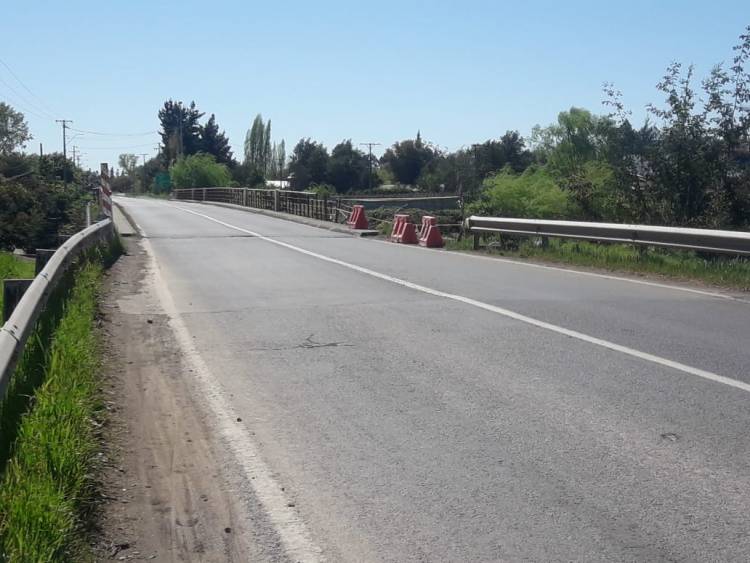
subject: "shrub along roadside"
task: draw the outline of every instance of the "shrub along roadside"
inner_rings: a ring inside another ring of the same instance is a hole
[[[73,289],[61,306],[62,313],[43,361],[22,361],[14,376],[34,380],[37,386],[31,406],[16,421],[17,429],[0,485],[0,559],[6,561],[79,561],[86,558],[85,544],[82,540],[86,513],[89,509],[94,488],[95,458],[98,447],[97,420],[100,415],[98,389],[99,345],[93,324],[102,269],[98,261],[84,262],[76,274]],[[10,394],[3,407],[4,412],[12,398]],[[32,346],[29,353],[38,355],[38,351]],[[32,377],[28,372],[41,372]],[[3,426],[3,433],[11,429]]]
[[[510,237],[494,237],[485,239],[483,243],[487,252],[508,257],[539,259],[559,263],[641,274],[655,274],[683,280],[696,280],[724,287],[750,291],[750,259],[715,256],[705,258],[695,252],[670,250],[655,248],[639,248],[624,244],[597,244],[592,242],[551,239],[546,247],[538,244],[538,239],[521,239]],[[472,236],[457,242],[449,240],[446,247],[451,250],[470,250],[472,246]]]

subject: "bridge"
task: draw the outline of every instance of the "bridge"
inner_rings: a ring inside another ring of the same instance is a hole
[[[707,288],[367,240],[273,216],[194,202],[120,198],[116,201],[138,227],[147,273],[132,297],[120,302],[120,308],[150,319],[163,315],[165,328],[173,332],[182,367],[168,377],[187,380],[221,464],[235,488],[227,503],[238,503],[236,520],[251,522],[247,552],[258,557],[289,556],[299,560],[650,560],[743,560],[750,552],[745,516],[750,497],[748,484],[750,361],[750,302],[740,294]],[[150,360],[138,361],[137,344],[129,343],[135,372],[143,374]],[[274,548],[259,529],[279,539]]]

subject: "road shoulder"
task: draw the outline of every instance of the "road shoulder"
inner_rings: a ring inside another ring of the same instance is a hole
[[[259,515],[254,522],[247,505],[253,501],[242,492],[219,441],[213,435],[190,382],[190,369],[184,365],[180,349],[148,278],[148,256],[137,239],[126,241],[127,252],[109,272],[103,293],[101,329],[105,354],[105,399],[110,418],[105,434],[107,464],[102,480],[104,497],[100,512],[99,556],[105,560],[220,561],[279,560],[278,541]]]

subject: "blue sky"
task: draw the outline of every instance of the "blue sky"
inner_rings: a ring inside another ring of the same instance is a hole
[[[243,136],[257,112],[272,120],[273,138],[287,140],[288,152],[300,137],[311,137],[331,147],[342,139],[380,142],[385,146],[421,131],[424,138],[449,149],[499,136],[510,128],[528,135],[535,124],[550,124],[560,111],[574,105],[601,112],[601,84],[614,81],[637,120],[643,120],[645,103],[661,101],[654,87],[672,59],[695,64],[698,77],[706,74],[714,63],[731,60],[733,44],[750,20],[750,1],[635,1],[611,3],[587,1],[489,2],[485,1],[271,2],[48,1],[0,1],[0,60],[7,64],[28,90],[0,63],[0,98],[25,112],[35,138],[26,149],[62,150],[61,131],[52,118],[72,119],[74,128],[118,135],[79,134],[70,142],[84,152],[83,164],[96,170],[99,162],[115,163],[119,152],[156,154],[157,134],[121,136],[158,130],[157,110],[167,98],[196,102],[202,112],[215,113],[219,124],[227,133],[237,156],[241,156]]]

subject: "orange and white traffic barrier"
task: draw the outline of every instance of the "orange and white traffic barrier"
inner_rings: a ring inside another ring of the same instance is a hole
[[[365,212],[363,205],[353,205],[353,207],[349,218],[346,223],[353,229],[367,229],[369,225]]]
[[[422,227],[420,232],[419,241],[420,246],[440,248],[444,246],[444,241],[437,225],[437,219],[433,216],[422,216]]]

